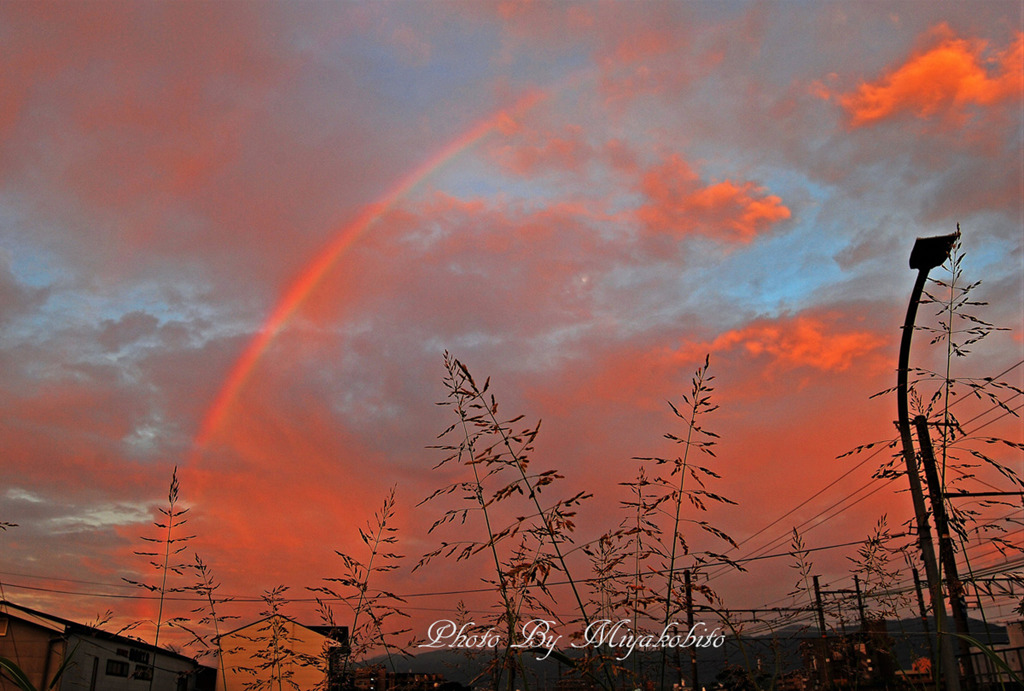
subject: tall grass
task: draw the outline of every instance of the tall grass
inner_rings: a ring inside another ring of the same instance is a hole
[[[228,689],[222,644],[220,625],[227,621],[239,618],[234,615],[227,615],[218,612],[218,606],[230,602],[233,598],[219,598],[217,594],[220,584],[215,581],[211,567],[196,553],[193,562],[189,567],[196,581],[187,589],[201,598],[201,604],[191,610],[196,620],[189,624],[181,623],[177,625],[188,632],[202,649],[213,654],[216,658],[224,689]],[[211,636],[200,629],[212,630]]]
[[[421,558],[415,568],[422,568],[438,556],[462,561],[486,553],[494,574],[488,583],[494,587],[500,603],[492,625],[506,632],[505,645],[492,675],[492,686],[499,689],[503,676],[510,691],[516,688],[516,677],[524,671],[517,646],[521,639],[517,624],[525,611],[561,620],[547,583],[552,574],[560,574],[570,591],[577,621],[585,627],[592,621],[579,583],[565,558],[572,545],[577,507],[592,495],[582,491],[548,504],[542,503],[542,493],[563,477],[555,470],[534,471],[532,467],[532,455],[540,424],[522,425],[523,415],[500,419],[498,402],[490,390],[490,379],[479,385],[465,365],[446,351],[444,358],[446,398],[440,405],[447,407],[457,419],[438,436],[444,443],[434,446],[447,455],[434,467],[461,466],[463,477],[433,492],[423,503],[456,494],[464,504],[447,510],[429,529],[432,533],[450,524],[464,525],[471,517],[478,518],[482,537],[443,542]],[[584,671],[595,678],[594,671],[583,664]],[[529,680],[523,677],[522,684],[528,688]]]
[[[706,488],[708,480],[722,478],[717,472],[698,462],[702,459],[713,459],[719,435],[706,427],[705,418],[719,408],[712,401],[714,375],[710,375],[710,355],[706,355],[704,363],[692,374],[690,393],[682,395],[683,406],[668,402],[674,417],[685,425],[682,433],[668,432],[663,436],[681,448],[679,455],[671,457],[636,457],[641,461],[654,464],[656,474],[652,475],[651,494],[639,499],[648,501],[646,508],[637,505],[638,536],[645,535],[650,539],[651,554],[660,560],[658,571],[665,581],[661,591],[662,612],[661,625],[668,628],[685,608],[692,595],[681,589],[680,575],[684,569],[683,557],[690,559],[685,567],[696,570],[710,558],[740,567],[723,555],[707,550],[691,550],[686,527],[691,527],[733,547],[738,546],[730,536],[707,520],[687,517],[683,508],[694,510],[699,514],[707,513],[709,504],[736,504],[731,500]],[[653,516],[655,512],[668,515],[662,527],[654,528],[654,521],[644,530],[643,516]],[[667,649],[663,647],[659,688],[666,688]],[[676,676],[672,683],[684,683],[678,649],[674,648]]]
[[[974,297],[983,281],[967,282],[964,277],[964,261],[966,256],[960,239],[954,245],[947,263],[948,278],[935,280],[925,295],[924,304],[935,303],[937,326],[924,325],[921,330],[932,335],[930,344],[943,350],[939,371],[922,366],[916,369],[915,389],[921,392],[919,412],[928,418],[938,437],[935,449],[942,488],[970,485],[975,478],[977,463],[993,470],[1015,490],[1024,490],[1024,480],[1018,471],[1019,465],[1002,461],[997,456],[1007,453],[1016,460],[1024,449],[1024,439],[1011,439],[974,433],[952,408],[961,398],[972,397],[984,402],[1008,416],[1020,417],[1016,410],[1008,404],[1012,398],[1024,394],[1024,390],[998,377],[974,378],[954,375],[954,363],[969,357],[975,348],[994,333],[1011,330],[993,324],[978,316],[987,303]],[[946,507],[952,527],[963,542],[969,538],[969,532],[984,532],[988,541],[1004,552],[1024,552],[1024,547],[1019,541],[1008,539],[1000,522],[983,520],[979,512],[947,500]],[[1019,500],[990,500],[990,505],[1019,506]],[[931,396],[924,399],[928,387],[933,389]]]
[[[1006,556],[1024,551],[1024,545],[1013,539],[1014,510],[1020,507],[1019,494],[1024,484],[1015,462],[1024,450],[1024,440],[977,433],[992,421],[976,422],[990,411],[1002,417],[1020,417],[1011,401],[1024,394],[1024,390],[1002,378],[1015,367],[988,376],[972,377],[956,373],[985,339],[1008,329],[996,326],[979,315],[988,304],[976,297],[982,282],[965,280],[965,258],[962,240],[959,236],[943,266],[947,273],[941,278],[932,277],[920,303],[935,306],[931,321],[925,320],[915,328],[927,337],[929,349],[915,359],[923,364],[911,367],[910,400],[912,414],[926,418],[929,436],[938,438],[934,444],[938,479],[937,496],[930,512],[935,515],[941,508],[949,519],[949,526],[969,575],[965,582],[973,583],[977,592],[983,591],[982,579],[975,578],[966,546],[971,538],[983,540]],[[954,563],[953,557],[940,546],[939,577],[947,582],[948,597],[966,610],[964,583],[949,574],[945,564]],[[905,475],[901,454],[895,454],[876,469],[874,478],[889,479]],[[1006,498],[989,498],[971,503],[951,500],[960,492],[983,490],[1005,491]],[[962,401],[972,400],[988,410],[976,416],[968,407],[957,407]],[[1002,506],[1012,509],[1008,515],[993,517],[992,508]],[[874,444],[861,445],[843,456],[870,450]],[[951,634],[942,630],[944,617],[938,611],[939,637]],[[892,395],[896,388],[889,388],[874,396]],[[979,612],[983,621],[986,617],[979,598]],[[939,535],[940,544],[948,536]],[[975,358],[984,367],[984,359]],[[1020,608],[1024,614],[1024,600]]]
[[[183,592],[185,587],[169,585],[169,573],[182,577],[189,564],[182,557],[194,535],[182,534],[181,530],[189,520],[185,516],[189,512],[188,508],[179,508],[179,484],[176,465],[173,470],[167,496],[167,506],[158,508],[160,517],[152,524],[159,532],[157,537],[141,536],[143,541],[154,546],[151,551],[134,551],[136,555],[148,558],[149,563],[158,573],[159,582],[154,583],[126,578],[122,579],[128,583],[158,595],[158,606],[153,643],[154,647],[159,647],[162,625],[166,623],[170,624],[181,623],[185,619],[178,617],[172,618],[165,622],[163,618],[165,603],[169,594]],[[149,688],[152,689],[155,675],[150,670]]]
[[[301,688],[295,679],[296,671],[300,668],[310,666],[321,666],[321,660],[317,657],[299,651],[295,645],[299,642],[289,630],[290,619],[283,615],[283,608],[287,603],[286,594],[289,588],[283,585],[278,585],[264,591],[261,596],[263,608],[260,612],[263,621],[247,639],[256,644],[252,653],[250,666],[238,667],[235,670],[249,676],[251,680],[243,683],[244,691],[282,691],[287,688],[297,691],[310,691]]]
[[[409,633],[409,629],[392,629],[389,622],[394,618],[403,618],[409,615],[400,607],[406,602],[403,598],[378,586],[375,579],[398,568],[402,555],[392,551],[398,540],[397,529],[393,525],[396,504],[395,491],[392,487],[366,527],[358,529],[359,538],[368,551],[364,561],[341,551],[336,551],[342,562],[343,575],[322,579],[329,584],[307,589],[318,594],[318,604],[323,620],[330,626],[335,626],[335,616],[327,600],[334,600],[345,604],[351,615],[351,625],[347,649],[341,652],[340,674],[343,680],[348,680],[352,674],[354,661],[376,650],[383,650],[392,672],[397,671],[394,655],[407,655],[405,647],[394,642],[395,638]]]

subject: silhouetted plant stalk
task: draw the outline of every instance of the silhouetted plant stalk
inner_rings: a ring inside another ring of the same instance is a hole
[[[637,499],[622,502],[623,507],[632,511],[631,527],[624,533],[631,555],[632,567],[632,581],[627,594],[626,609],[631,612],[633,622],[639,625],[642,616],[645,620],[649,615],[648,611],[655,597],[651,589],[647,586],[645,565],[656,554],[655,547],[661,538],[660,528],[656,520],[659,501],[649,501],[645,491],[653,482],[648,479],[645,467],[640,467],[635,481],[623,484],[631,489]],[[662,495],[661,500],[669,499],[668,495]]]
[[[987,404],[990,411],[1001,411],[1002,416],[1020,417],[1008,401],[1024,394],[1024,390],[1003,380],[1001,375],[974,378],[953,376],[954,363],[957,359],[968,358],[979,343],[996,332],[1008,330],[980,318],[975,312],[988,304],[972,297],[982,281],[968,282],[964,279],[965,254],[958,238],[944,267],[948,272],[948,279],[933,278],[920,303],[937,305],[935,325],[923,324],[915,328],[930,335],[930,346],[942,348],[930,359],[940,361],[936,367],[911,367],[910,401],[913,414],[926,416],[929,428],[937,430],[934,446],[941,495],[951,529],[960,543],[960,552],[967,557],[964,547],[971,535],[984,535],[986,542],[1004,554],[1024,550],[1019,542],[1005,537],[1007,517],[993,518],[968,504],[949,501],[955,487],[967,492],[979,482],[978,468],[990,468],[1015,491],[1024,490],[1024,482],[1012,465],[997,459],[1000,451],[1017,458],[1024,449],[1024,441],[976,434],[987,422],[967,430],[955,407],[961,401],[972,398]],[[875,471],[874,478],[888,479],[905,475],[901,454],[896,453]],[[1019,509],[1019,498],[1005,499],[987,499],[974,505],[984,508],[999,506]],[[842,456],[866,451],[877,444],[865,444]],[[872,396],[885,396],[894,392],[896,388],[889,388]]]
[[[919,389],[927,382],[939,382],[932,395],[919,411],[930,419],[929,426],[937,428],[936,458],[942,488],[977,478],[972,470],[978,466],[966,463],[960,455],[964,452],[991,468],[1008,480],[1015,489],[1024,489],[1024,481],[1012,467],[995,459],[992,453],[981,450],[987,447],[1008,448],[1014,453],[1024,452],[1024,442],[989,436],[977,436],[966,430],[957,415],[951,410],[953,399],[967,395],[986,401],[1006,414],[1019,417],[1018,413],[1006,403],[1005,396],[1024,395],[1021,389],[997,378],[987,377],[981,379],[953,377],[954,359],[967,358],[978,343],[995,332],[1010,330],[990,324],[973,313],[975,309],[987,306],[986,302],[973,299],[971,294],[981,285],[981,281],[966,283],[963,276],[963,262],[966,256],[958,239],[944,268],[949,271],[949,280],[933,280],[934,284],[946,293],[942,296],[927,291],[922,302],[938,304],[938,327],[923,326],[922,330],[932,333],[931,345],[944,345],[943,372],[917,367],[918,380],[914,387]],[[974,523],[974,531],[999,532],[999,523],[979,523],[979,513],[947,501],[945,510],[962,542],[968,538],[968,524]],[[991,533],[988,538],[999,550],[1024,551],[1023,545]],[[1018,507],[1020,501],[996,500],[989,503]],[[947,483],[946,473],[951,467],[959,477]]]
[[[403,555],[391,551],[398,541],[397,530],[392,524],[395,514],[395,488],[392,487],[366,527],[358,529],[360,539],[369,552],[365,563],[341,551],[336,551],[343,564],[344,575],[322,579],[335,585],[307,588],[311,591],[346,604],[352,613],[348,650],[342,652],[341,675],[346,681],[352,672],[352,661],[378,649],[383,649],[392,672],[398,671],[393,654],[409,655],[403,646],[394,643],[392,639],[409,633],[409,629],[387,630],[391,617],[409,617],[398,606],[406,601],[398,595],[370,584],[377,578],[398,568]],[[318,596],[317,601],[322,617],[329,626],[334,626],[334,616],[330,605]]]
[[[901,575],[901,566],[893,562],[896,554],[908,560],[907,545],[891,547],[894,539],[907,536],[903,534],[893,535],[888,527],[887,516],[883,514],[876,523],[871,532],[857,550],[856,557],[847,557],[853,564],[853,573],[860,577],[863,614],[865,621],[880,622],[891,620],[898,622],[902,634],[908,634],[903,628],[902,613],[912,606],[911,593],[896,587]],[[891,650],[876,650],[876,654],[884,654],[894,658]],[[870,606],[872,602],[877,603],[875,607]]]
[[[1006,415],[1018,416],[1006,401],[1024,392],[996,377],[977,379],[953,376],[953,364],[956,359],[967,358],[977,344],[996,331],[1008,331],[978,317],[974,311],[988,304],[972,298],[972,293],[981,285],[981,281],[965,282],[963,276],[964,251],[958,239],[945,266],[949,273],[949,279],[933,281],[939,290],[926,292],[925,301],[939,305],[936,314],[938,327],[921,327],[932,334],[931,345],[945,346],[941,372],[923,368],[917,368],[916,390],[934,387],[934,392],[926,402],[918,398],[918,413],[929,419],[929,428],[937,428],[936,460],[943,506],[966,566],[968,581],[975,582],[972,563],[965,548],[971,534],[984,535],[986,542],[1007,558],[1009,552],[1024,552],[1024,546],[1017,540],[1007,539],[1006,516],[993,519],[983,513],[984,508],[1003,506],[1019,508],[1019,497],[1010,500],[989,499],[973,508],[971,504],[949,501],[948,488],[960,487],[964,492],[977,482],[979,465],[994,469],[1015,490],[1024,489],[1024,483],[1013,467],[997,460],[996,454],[1007,449],[1017,457],[1024,449],[1021,441],[973,434],[975,430],[966,430],[958,415],[952,411],[955,400],[970,396],[986,402]],[[951,596],[967,604],[962,581],[958,580],[950,585]],[[987,619],[979,597],[979,612],[983,622]]]
[[[936,314],[938,326],[920,325],[915,329],[931,334],[930,344],[943,346],[941,372],[925,367],[913,367],[910,396],[913,411],[929,418],[929,425],[938,429],[939,433],[936,445],[942,487],[978,478],[971,470],[978,466],[951,463],[960,460],[957,452],[964,452],[990,467],[1018,489],[1024,488],[1024,482],[1013,468],[999,461],[979,449],[987,447],[1005,448],[1014,453],[1024,452],[1024,443],[995,437],[975,435],[967,431],[952,409],[959,399],[973,397],[1010,416],[1019,417],[1016,409],[1010,407],[1007,400],[1024,394],[1024,390],[996,377],[955,377],[952,370],[955,359],[968,357],[977,344],[995,332],[1009,330],[994,325],[969,312],[988,303],[972,299],[971,295],[983,282],[963,283],[963,262],[966,256],[958,239],[945,265],[951,277],[947,280],[930,279],[931,283],[946,291],[946,296],[938,296],[930,290],[925,292],[920,304],[936,304],[940,306]],[[947,506],[953,527],[966,538],[965,526],[977,517],[977,513],[960,509],[950,502]],[[898,460],[891,459],[881,465],[874,475],[879,478],[888,478],[901,475]],[[858,447],[844,456],[870,449],[876,444],[869,444]],[[952,467],[957,476],[947,484],[946,473]],[[890,388],[873,395],[872,398],[890,394],[896,389]],[[1020,547],[1002,542],[1005,547],[1016,550]],[[1015,505],[1008,502],[994,501],[985,503]]]
[[[614,611],[616,605],[622,614],[632,622],[634,634],[638,636],[648,633],[650,629],[641,624],[652,620],[652,609],[659,598],[655,592],[648,584],[650,573],[649,561],[656,555],[655,547],[661,538],[661,530],[657,520],[660,501],[647,489],[655,483],[648,478],[645,467],[640,465],[635,480],[619,484],[629,489],[631,497],[619,503],[628,513],[622,524],[617,530],[602,536],[604,540],[614,541],[619,551],[616,566],[622,565],[621,575],[612,569],[612,583],[618,587],[609,594],[619,600],[610,602]],[[632,655],[623,670],[629,674],[636,687],[641,687],[645,681],[641,655]],[[660,500],[667,500],[669,496],[663,495]],[[614,619],[613,612],[606,617]],[[629,569],[624,569],[628,561]]]
[[[566,560],[563,545],[571,542],[577,505],[592,495],[583,491],[545,508],[540,502],[542,489],[563,477],[556,471],[529,472],[530,457],[540,424],[519,429],[515,427],[524,417],[520,415],[508,420],[499,420],[497,400],[489,393],[490,379],[479,387],[465,365],[445,352],[447,400],[441,404],[452,409],[458,419],[439,435],[439,439],[458,433],[457,441],[435,447],[448,453],[436,468],[452,463],[471,467],[472,480],[458,481],[437,490],[421,503],[458,492],[470,506],[447,510],[430,528],[430,532],[448,523],[464,524],[471,513],[480,513],[487,539],[445,542],[422,558],[415,568],[420,568],[437,556],[452,557],[459,561],[487,551],[493,564],[495,576],[489,583],[498,591],[501,611],[494,626],[507,631],[504,654],[494,676],[494,688],[500,687],[502,673],[507,669],[509,689],[515,688],[515,674],[522,669],[520,656],[510,648],[521,638],[516,630],[520,613],[526,609],[560,620],[546,603],[533,593],[538,592],[549,602],[552,597],[546,586],[550,573],[562,573],[573,594],[580,621],[587,627],[592,619]],[[502,525],[498,505],[516,496],[522,497],[531,508],[528,512],[516,511],[514,519]],[[504,547],[511,538],[517,538],[513,547]]]
[[[252,676],[252,681],[245,682],[242,687],[247,691],[282,691],[286,687],[298,691],[302,688],[294,679],[296,668],[321,665],[321,660],[315,656],[300,652],[293,646],[298,642],[289,629],[290,619],[281,613],[286,600],[287,586],[280,585],[264,591],[261,597],[265,607],[259,612],[264,621],[252,637],[244,638],[256,645],[250,658],[256,662],[253,667],[236,667],[236,671]]]
[[[887,516],[883,514],[878,520],[870,533],[858,548],[855,557],[847,557],[854,564],[852,571],[860,577],[861,593],[867,619],[879,621],[889,619],[899,620],[902,612],[912,605],[910,592],[899,592],[895,587],[901,575],[902,568],[894,563],[894,554],[902,553],[905,547],[891,548],[891,542],[905,534],[893,535],[888,527]],[[874,609],[869,606],[872,601],[878,604]]]
[[[685,406],[681,408],[669,401],[673,415],[685,424],[685,434],[666,433],[664,437],[683,447],[680,455],[673,458],[639,457],[635,460],[654,463],[663,472],[652,479],[653,492],[649,499],[648,513],[667,503],[670,521],[667,529],[658,533],[651,531],[644,534],[658,539],[652,552],[663,560],[659,570],[665,577],[662,625],[668,627],[686,604],[686,593],[680,591],[678,575],[682,569],[679,561],[688,555],[692,561],[691,568],[707,563],[707,558],[712,557],[742,570],[740,566],[723,555],[708,551],[692,553],[682,529],[684,523],[689,523],[734,547],[736,543],[731,537],[705,520],[685,519],[682,508],[686,503],[701,513],[709,511],[706,501],[727,504],[736,504],[731,500],[707,490],[704,478],[720,479],[720,475],[695,461],[691,454],[715,457],[713,448],[720,436],[704,427],[702,419],[719,408],[711,400],[714,376],[709,373],[710,359],[708,355],[692,377],[690,393],[681,395]],[[660,688],[665,688],[665,673],[668,650],[662,647]],[[682,672],[678,648],[675,647],[677,682],[682,684]]]
[[[793,597],[802,595],[808,598],[810,609],[814,610],[816,606],[812,585],[809,579],[814,565],[809,558],[809,550],[805,549],[803,540],[795,526],[792,531],[791,546],[791,552],[795,559],[795,563],[791,565],[798,572],[799,577],[794,589],[788,594]]]
[[[763,677],[752,660],[744,636],[745,622],[736,620],[734,613],[720,606],[721,601],[717,600],[717,606],[712,605],[709,609],[717,615],[724,626],[729,630],[737,644],[743,659],[743,665],[727,667],[719,676],[723,682],[723,688],[735,688],[756,690],[763,688]]]
[[[502,471],[502,466],[477,459],[477,441],[483,439],[486,445],[487,426],[479,424],[478,405],[465,385],[469,373],[446,351],[444,358],[446,371],[444,383],[448,391],[448,400],[441,405],[449,405],[459,419],[438,436],[439,440],[457,431],[461,439],[458,443],[433,446],[447,452],[448,456],[434,466],[435,470],[449,463],[470,466],[473,476],[472,481],[454,483],[439,489],[422,501],[421,505],[439,496],[460,491],[473,508],[450,509],[429,528],[429,534],[440,526],[457,520],[464,525],[471,510],[480,513],[487,538],[486,542],[469,542],[454,544],[443,542],[439,548],[424,556],[414,568],[418,569],[440,554],[462,560],[486,550],[490,556],[495,574],[495,584],[500,600],[501,612],[496,623],[504,626],[506,633],[504,652],[492,674],[494,688],[499,689],[504,670],[509,670],[509,689],[514,688],[515,669],[512,665],[511,646],[518,642],[517,620],[518,614],[517,600],[505,566],[499,554],[499,543],[517,533],[520,527],[517,522],[496,533],[491,514],[491,506],[496,500],[485,496],[484,480]],[[522,665],[518,655],[514,664]],[[477,630],[484,630],[483,625],[478,625]]]
[[[613,621],[630,620],[633,634],[639,634],[638,621],[633,610],[636,606],[632,589],[636,578],[635,569],[634,536],[624,520],[623,525],[608,531],[595,540],[580,546],[591,562],[590,601],[593,606],[593,619]],[[608,671],[619,688],[625,683],[637,688],[641,675],[640,670],[641,654],[633,654],[622,660],[622,649],[596,646],[587,652],[592,657],[591,664]]]
[[[929,418],[929,426],[938,428],[937,460],[941,499],[951,528],[955,533],[967,570],[968,579],[974,583],[973,567],[966,548],[971,533],[981,535],[1005,557],[1008,551],[1024,552],[1024,544],[1005,537],[1004,517],[993,520],[967,505],[949,501],[946,488],[959,484],[969,486],[977,477],[974,470],[980,464],[963,459],[963,452],[1002,475],[1016,491],[1024,488],[1024,481],[1013,468],[996,460],[993,453],[985,447],[1008,448],[1016,455],[1024,450],[1024,443],[991,436],[977,436],[965,429],[959,418],[951,412],[951,399],[966,393],[988,402],[1008,415],[1019,416],[998,394],[1021,395],[1024,391],[992,377],[979,380],[952,376],[954,358],[967,358],[975,345],[996,331],[1006,331],[968,312],[986,306],[985,302],[971,299],[971,294],[982,282],[964,283],[962,266],[965,255],[959,238],[945,266],[949,272],[949,279],[933,281],[941,289],[945,289],[945,296],[926,294],[926,299],[939,305],[938,328],[924,328],[934,334],[931,343],[945,345],[944,371],[940,373],[921,368],[921,380],[941,381],[928,403],[919,413]],[[962,608],[967,609],[963,582],[959,578],[949,584],[950,598],[960,598]],[[1019,508],[1019,497],[1012,502],[995,500],[982,503],[987,507],[1001,505]],[[987,628],[987,618],[979,597],[979,612]],[[947,482],[948,469],[958,476]]]
[[[770,689],[774,689],[779,678],[784,672],[784,665],[781,642],[778,633],[778,626],[771,621],[765,619],[764,623],[767,627],[769,634],[769,645],[772,655],[773,666],[771,674],[765,672],[758,677],[766,677],[771,682],[766,686]],[[758,688],[766,688],[763,683],[763,679],[759,678],[759,684]],[[786,623],[789,619],[783,619]],[[757,621],[755,614],[755,622]]]
[[[191,611],[196,617],[193,627],[182,622],[176,625],[192,636],[192,642],[196,643],[205,651],[211,653],[216,657],[224,688],[228,688],[221,641],[220,623],[239,618],[233,615],[225,615],[217,613],[217,605],[231,602],[232,598],[219,599],[216,594],[221,584],[215,582],[211,569],[198,554],[194,554],[194,563],[188,566],[195,576],[195,583],[187,589],[202,598],[202,603]],[[201,627],[213,630],[211,636],[196,629]]]
[[[183,618],[177,617],[164,622],[163,617],[165,601],[168,594],[182,592],[184,587],[168,587],[168,572],[183,576],[187,564],[178,560],[186,549],[188,541],[195,537],[194,535],[180,535],[180,530],[187,522],[185,516],[190,510],[178,508],[179,500],[179,485],[175,465],[169,487],[167,507],[157,509],[163,518],[154,522],[154,527],[163,532],[161,537],[140,537],[143,541],[161,546],[155,551],[135,551],[136,555],[150,558],[150,563],[160,574],[160,584],[153,584],[126,578],[122,579],[133,585],[158,594],[158,608],[153,645],[159,647],[161,627],[165,623],[172,625],[184,622]],[[152,689],[154,676],[151,666],[149,685]]]
[[[817,612],[818,604],[815,589],[812,583],[813,562],[809,558],[810,550],[806,549],[801,535],[795,527],[792,529],[791,552],[795,560],[791,566],[798,571],[799,577],[793,590],[788,596],[798,597],[803,596],[807,598],[810,612]],[[821,628],[817,633],[823,645],[822,652],[824,656],[823,663],[826,675],[830,675],[831,655],[827,640],[827,630]],[[822,614],[822,621],[817,622],[819,627],[823,627],[824,614]]]
[[[527,494],[543,524],[542,527],[531,527],[526,531],[537,537],[541,545],[545,534],[557,558],[557,566],[542,557],[543,553],[539,549],[533,564],[527,568],[532,571],[537,583],[543,588],[548,574],[552,568],[559,568],[566,577],[584,624],[589,625],[590,619],[579,590],[562,552],[561,544],[572,542],[571,533],[575,530],[574,520],[576,510],[567,510],[593,495],[582,491],[567,499],[559,500],[546,510],[540,505],[539,493],[543,487],[563,477],[554,470],[546,471],[533,475],[527,473],[529,458],[527,454],[532,448],[540,423],[522,437],[513,433],[510,426],[497,420],[497,403],[492,394],[489,405],[483,407],[493,429],[499,436],[512,464],[519,472],[520,480],[516,480],[498,492],[496,498],[514,493]],[[475,399],[483,403],[488,381],[482,389],[477,389],[476,385],[465,366],[458,363],[467,376],[467,382]]]
[[[594,606],[594,617],[612,619],[621,606],[618,597],[621,591],[616,587],[623,574],[620,568],[626,556],[616,541],[614,532],[602,534],[595,545],[584,546],[584,551],[590,559],[594,585],[592,599]]]

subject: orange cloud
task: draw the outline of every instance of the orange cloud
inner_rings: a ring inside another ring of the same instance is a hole
[[[665,27],[655,28],[651,27],[628,34],[619,39],[609,59],[617,63],[635,63],[650,57],[668,52],[679,40],[672,31]]]
[[[819,317],[802,315],[785,323],[775,322],[761,322],[725,332],[709,343],[699,344],[686,349],[685,358],[692,361],[695,353],[731,351],[741,349],[754,358],[768,356],[778,365],[786,368],[807,367],[829,372],[846,371],[856,360],[872,354],[888,342],[876,332],[841,327],[837,322],[838,315]]]
[[[501,142],[490,147],[489,152],[502,167],[516,175],[531,176],[549,173],[572,173],[578,175],[588,175],[588,166],[594,165],[609,167],[616,172],[634,176],[638,168],[637,154],[629,142],[613,137],[602,142],[592,141],[586,128],[578,124],[566,124],[555,130],[546,130],[528,126],[522,122],[510,119],[500,123],[498,129],[504,137]]]
[[[851,126],[856,127],[873,124],[887,118],[908,113],[920,118],[943,117],[955,122],[964,120],[969,106],[989,106],[1021,94],[1024,89],[1024,72],[1020,69],[1024,61],[1024,33],[1018,33],[1013,45],[993,58],[985,57],[986,42],[978,40],[970,41],[954,37],[947,25],[940,25],[934,32],[943,38],[938,45],[912,56],[905,64],[889,72],[874,82],[862,83],[855,92],[840,96],[839,101],[850,117]]]
[[[592,147],[587,143],[581,127],[573,125],[565,128],[562,136],[532,131],[522,133],[525,142],[507,145],[497,150],[496,154],[502,164],[515,173],[522,175],[534,174],[541,169],[580,171],[593,155]]]
[[[698,233],[734,242],[746,243],[775,223],[790,218],[791,213],[778,196],[764,194],[765,190],[751,182],[737,183],[728,180],[706,185],[681,157],[674,155],[662,165],[647,172],[642,179],[641,189],[651,202],[640,208],[637,214],[650,230],[661,233],[685,234]]]

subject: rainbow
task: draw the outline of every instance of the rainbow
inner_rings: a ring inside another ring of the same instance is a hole
[[[273,310],[232,367],[206,414],[193,443],[193,458],[205,447],[222,423],[229,409],[266,349],[303,302],[312,292],[332,267],[357,239],[393,208],[395,204],[435,171],[508,121],[510,117],[521,115],[545,97],[541,91],[532,91],[523,96],[510,108],[504,109],[479,122],[452,141],[428,160],[405,176],[389,191],[376,201],[363,208],[357,217],[339,229],[330,242],[304,267],[280,298]]]

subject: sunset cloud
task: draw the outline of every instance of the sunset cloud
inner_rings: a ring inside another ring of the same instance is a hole
[[[911,115],[918,118],[933,118],[953,124],[970,117],[971,107],[987,107],[1008,100],[1020,100],[1024,93],[1024,72],[1020,69],[1024,61],[1024,34],[1018,33],[1012,45],[1000,51],[991,51],[985,41],[957,38],[948,25],[940,25],[932,32],[938,40],[935,45],[909,57],[906,62],[873,81],[860,84],[856,91],[841,95],[838,101],[849,116],[851,127],[862,127],[902,115]]]
[[[46,298],[50,291],[45,288],[36,288],[22,284],[11,271],[10,259],[4,252],[0,250],[0,323],[41,304]]]
[[[641,188],[648,202],[636,212],[649,231],[673,235],[701,234],[726,242],[747,243],[779,222],[790,218],[792,214],[779,197],[752,182],[737,183],[730,180],[718,182],[704,182],[681,156],[673,155],[660,165],[647,171],[642,177]]]
[[[9,96],[0,103],[0,444],[0,519],[20,526],[0,533],[0,565],[7,597],[86,621],[109,605],[122,618],[155,616],[153,602],[122,599],[123,578],[149,568],[134,554],[164,501],[176,466],[199,552],[235,600],[231,611],[251,621],[260,591],[285,582],[295,595],[339,570],[335,550],[360,550],[359,532],[390,487],[397,485],[400,551],[413,561],[438,543],[426,530],[437,515],[417,503],[451,476],[435,471],[437,434],[453,422],[444,407],[442,352],[453,352],[491,385],[504,413],[543,421],[536,467],[562,472],[566,486],[595,494],[577,522],[580,544],[614,526],[637,456],[673,454],[680,422],[667,405],[689,391],[692,372],[711,355],[723,493],[742,503],[713,517],[740,540],[819,493],[791,522],[810,521],[820,545],[858,540],[881,511],[900,522],[912,513],[893,486],[833,517],[815,515],[870,480],[871,466],[829,485],[857,463],[835,457],[860,443],[892,437],[893,401],[869,396],[892,385],[896,342],[913,275],[905,263],[915,237],[963,230],[967,280],[980,280],[995,323],[1015,327],[1022,313],[1020,34],[1007,27],[1009,2],[945,4],[899,2],[883,11],[848,12],[836,4],[576,3],[123,4],[103,2],[0,4],[0,66]],[[400,595],[418,591],[412,626],[456,602],[433,591],[480,587],[487,563],[470,561],[388,573],[386,585]],[[997,331],[963,369],[980,378],[1001,372],[1021,387],[1020,334]],[[766,565],[722,589],[724,602],[756,606],[788,597],[791,577]],[[836,554],[822,574],[847,584],[846,552]],[[922,338],[914,345],[921,364],[937,357]],[[294,603],[298,617],[316,622],[312,604]],[[1017,433],[1010,418],[985,429]]]
[[[845,324],[839,314],[821,316],[804,315],[774,323],[756,322],[743,328],[723,333],[710,342],[688,348],[689,352],[726,352],[737,350],[755,361],[766,357],[771,362],[767,370],[807,367],[827,372],[845,371],[859,361],[874,361],[873,367],[878,367],[878,360],[874,357],[879,349],[889,344],[889,340],[872,331],[852,329]]]
[[[531,137],[522,132],[521,136],[528,136],[528,140],[507,145],[497,152],[497,157],[512,171],[521,175],[535,173],[539,168],[581,172],[582,168],[594,153],[591,146],[585,141],[582,128],[578,126],[571,126],[559,135],[545,136],[534,131]]]

